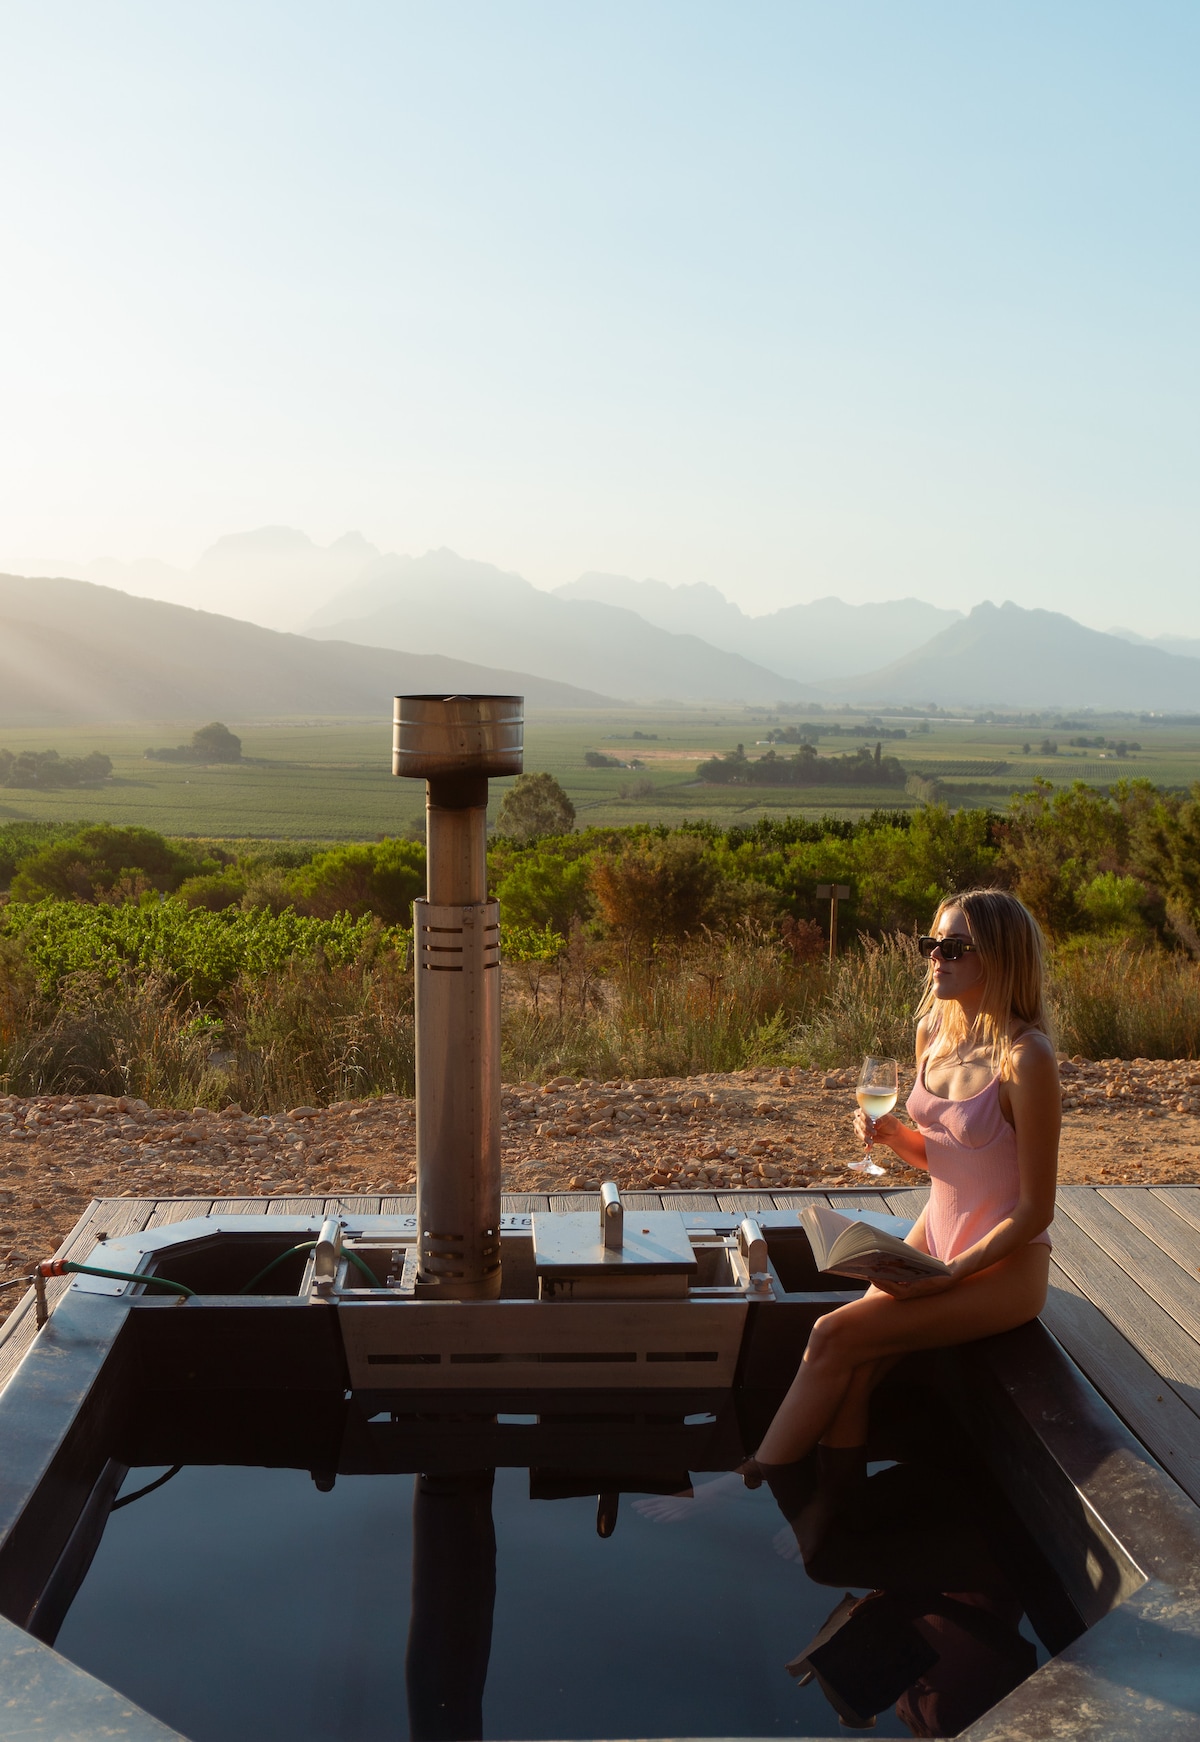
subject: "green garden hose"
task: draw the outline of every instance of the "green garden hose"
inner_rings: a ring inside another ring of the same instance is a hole
[[[37,1268],[38,1273],[45,1278],[74,1273],[130,1282],[138,1282],[148,1287],[159,1286],[176,1293],[186,1299],[195,1298],[196,1292],[186,1286],[157,1275],[149,1275],[99,1267],[64,1259],[56,1259],[43,1262]]]
[[[298,1244],[287,1250],[272,1260],[250,1279],[238,1292],[249,1293],[268,1275],[278,1266],[294,1255],[312,1250],[317,1244],[315,1239]],[[365,1262],[352,1250],[344,1248],[343,1253],[348,1262],[352,1263],[366,1278],[370,1286],[377,1288],[381,1286],[376,1276]]]

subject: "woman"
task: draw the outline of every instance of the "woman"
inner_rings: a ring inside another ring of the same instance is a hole
[[[930,963],[916,1034],[917,1080],[907,1105],[915,1130],[891,1114],[874,1121],[860,1111],[854,1124],[859,1141],[884,1143],[907,1163],[930,1172],[930,1197],[907,1242],[947,1263],[951,1275],[870,1287],[862,1298],[817,1319],[800,1368],[756,1455],[741,1468],[749,1487],[820,1446],[827,1462],[857,1468],[864,1460],[870,1394],[882,1373],[910,1351],[960,1344],[1010,1329],[1037,1316],[1046,1297],[1061,1115],[1056,1055],[1048,1033],[1041,934],[1034,918],[1016,898],[1002,890],[977,890],[944,901],[920,950]]]

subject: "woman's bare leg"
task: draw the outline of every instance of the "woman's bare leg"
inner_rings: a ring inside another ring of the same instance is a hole
[[[847,1426],[861,1405],[852,1390],[858,1368],[921,1349],[953,1346],[1007,1330],[1036,1317],[1045,1302],[1050,1250],[1044,1245],[1029,1245],[944,1292],[903,1303],[872,1288],[860,1299],[816,1320],[800,1368],[755,1456],[759,1464],[773,1465],[793,1462],[810,1450],[833,1427],[845,1405],[850,1411]]]
[[[820,1443],[831,1448],[861,1447],[867,1443],[870,1401],[874,1390],[882,1378],[901,1357],[894,1356],[861,1365],[854,1370],[850,1383],[835,1416],[820,1436]]]

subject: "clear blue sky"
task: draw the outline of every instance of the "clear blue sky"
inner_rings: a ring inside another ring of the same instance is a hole
[[[0,12],[0,397],[0,562],[151,555],[186,563],[221,533],[281,522],[326,542],[349,528],[401,552],[445,544],[550,586],[588,569],[712,582],[754,610],[831,591],[857,601],[911,594],[967,607],[983,597],[1054,606],[1095,624],[1200,633],[1199,5],[1164,0],[705,2],[333,0],[8,0]]]

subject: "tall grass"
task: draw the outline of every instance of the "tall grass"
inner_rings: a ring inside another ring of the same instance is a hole
[[[414,1046],[411,981],[396,956],[372,954],[369,960],[333,967],[320,958],[304,958],[260,977],[241,976],[219,1011],[199,1005],[158,975],[113,981],[90,974],[67,977],[52,998],[0,962],[0,1091],[21,1094],[100,1092],[136,1096],[158,1105],[218,1106],[236,1102],[248,1110],[263,1111],[301,1104],[316,1104],[386,1092],[412,1093]]]
[[[1186,956],[1157,949],[1142,949],[1125,940],[1113,944],[1062,951],[1055,961],[1051,979],[1051,997],[1061,1049],[1069,1054],[1092,1058],[1193,1058],[1200,1054],[1200,965]]]
[[[240,1104],[250,1111],[413,1090],[414,1060],[412,981],[405,953],[371,940],[351,962],[332,961],[320,950],[260,973],[242,972],[217,1002],[201,1003],[163,974],[66,974],[51,992],[17,941],[0,939],[0,1093],[103,1092],[174,1106]],[[503,1069],[508,1080],[544,1080],[559,1074],[600,1079],[681,1076],[791,1063],[828,1069],[853,1064],[865,1054],[909,1055],[922,970],[911,939],[898,937],[848,950],[830,974],[823,962],[797,962],[770,929],[745,925],[728,936],[713,935],[659,954],[599,947],[578,934],[558,962],[507,963],[503,971]],[[1123,943],[1068,947],[1052,964],[1051,998],[1063,1050],[1089,1057],[1194,1057],[1200,1055],[1200,966],[1186,958]]]
[[[826,1069],[845,1066],[869,1055],[904,1058],[913,1052],[915,1011],[925,974],[912,937],[898,936],[877,943],[865,940],[859,950],[843,955],[834,968],[825,999],[794,1039],[797,1062]]]
[[[696,1075],[786,1062],[793,1056],[798,1028],[821,999],[825,978],[822,968],[796,968],[776,936],[764,928],[747,924],[728,937],[706,937],[698,944],[657,954],[628,953],[608,962],[602,978],[585,952],[573,951],[552,975],[532,963],[524,976],[510,975],[506,989],[503,1037],[505,1075],[527,1081],[560,1074],[606,1078]]]

